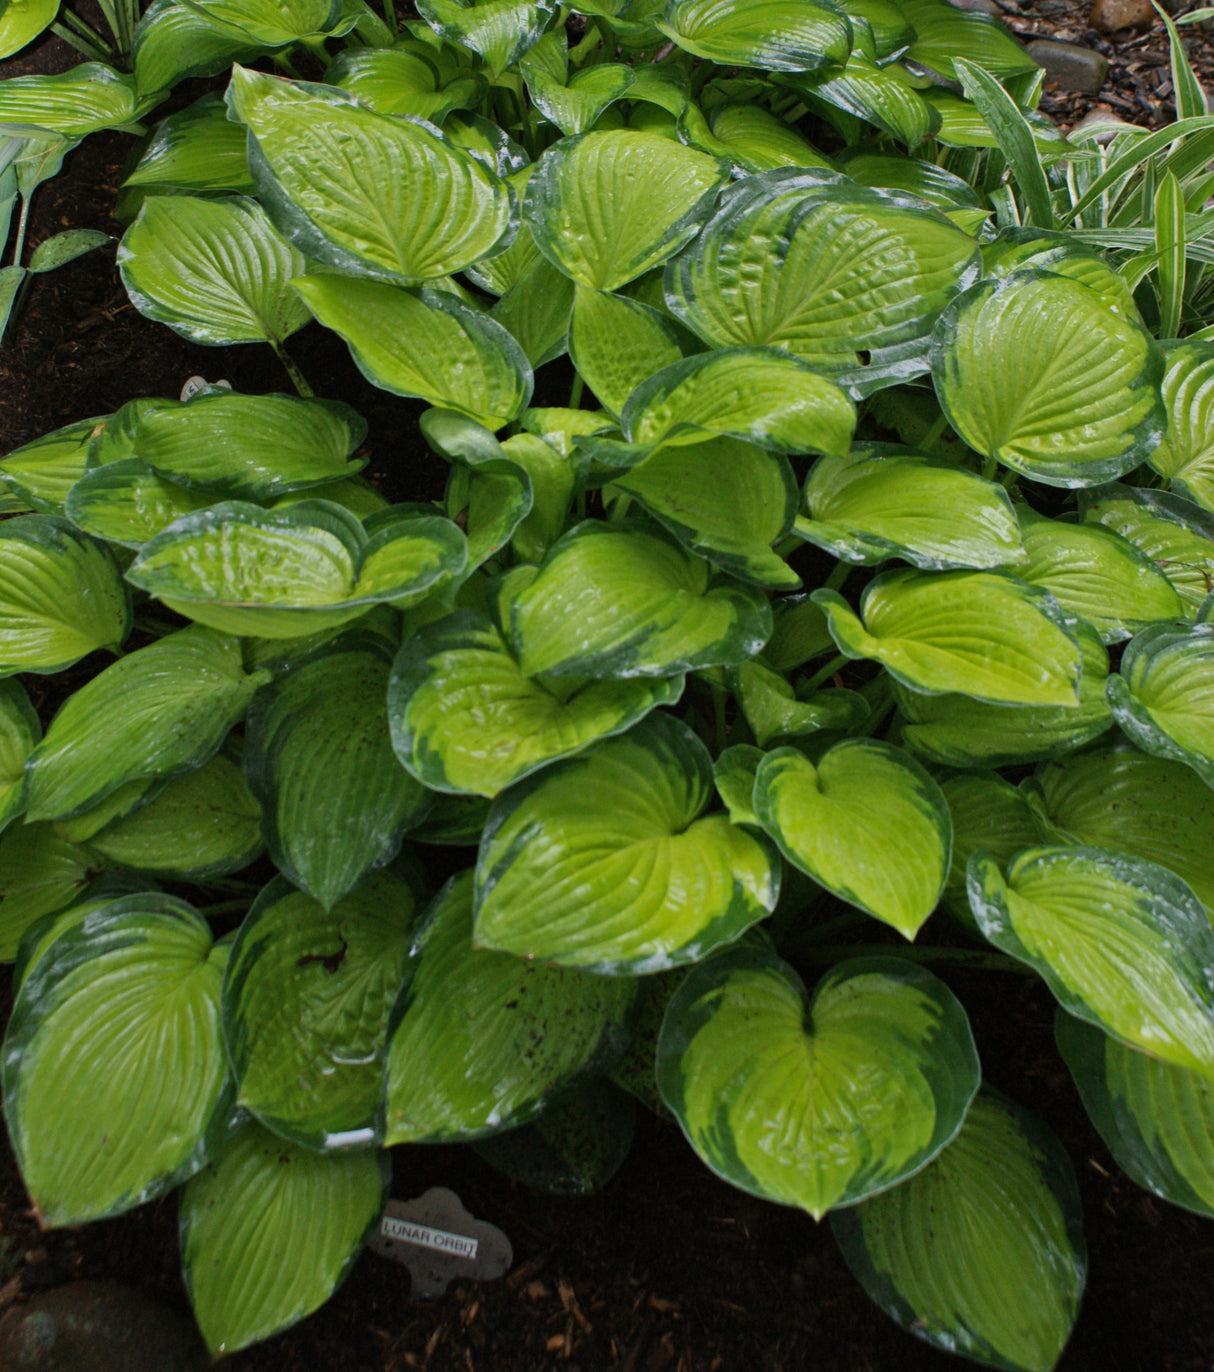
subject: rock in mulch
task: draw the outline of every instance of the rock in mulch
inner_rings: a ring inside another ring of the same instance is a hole
[[[1064,90],[1093,95],[1099,92],[1107,79],[1109,64],[1107,58],[1094,50],[1075,44],[1053,40],[1039,40],[1028,44],[1027,53],[1046,70],[1046,80],[1054,82]]]
[[[1092,28],[1107,34],[1123,29],[1143,29],[1149,27],[1156,19],[1156,12],[1149,0],[1094,0],[1089,16],[1089,22]]]
[[[0,1320],[0,1367],[6,1372],[200,1372],[210,1364],[191,1319],[136,1290],[104,1281],[79,1281],[39,1294],[26,1304],[10,1308]]]

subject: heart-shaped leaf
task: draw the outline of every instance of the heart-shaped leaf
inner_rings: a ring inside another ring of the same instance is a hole
[[[841,71],[833,67],[820,74],[789,83],[812,101],[819,101],[871,123],[912,150],[939,130],[942,121],[938,111],[922,97],[914,81],[900,64],[880,65],[864,52],[854,50]]]
[[[130,598],[113,555],[102,545],[77,530],[65,520],[51,516],[29,515],[0,522],[0,678],[18,672],[57,673],[97,649],[118,647],[130,630]]]
[[[493,319],[502,326],[517,343],[534,368],[565,353],[575,290],[574,282],[537,252],[521,269],[517,279],[495,304],[491,312]]]
[[[791,0],[763,0],[758,5],[740,0],[670,0],[657,27],[684,50],[724,66],[741,66],[780,71],[809,71],[828,63],[845,61],[852,45],[853,29],[846,16],[837,6]]]
[[[914,31],[915,39],[907,55],[948,79],[956,79],[953,57],[964,57],[998,78],[1036,71],[1034,59],[988,13],[977,11],[959,11],[945,0],[897,0],[897,7]]]
[[[89,535],[136,550],[177,519],[208,507],[214,500],[213,494],[193,491],[159,477],[144,463],[136,459],[127,459],[95,468],[84,475],[70,487],[63,509],[73,524]]]
[[[794,127],[762,106],[747,104],[723,104],[712,111],[709,121],[713,137],[728,148],[730,156],[751,172],[766,171],[785,166],[830,168],[828,161],[809,144]]]
[[[541,39],[555,8],[550,0],[462,0],[423,0],[417,10],[436,32],[451,42],[472,50],[484,59],[495,79]]]
[[[1214,586],[1214,518],[1188,500],[1159,491],[1134,488],[1117,484],[1082,493],[1079,499],[1086,523],[1100,523],[1124,536],[1164,573],[1189,611],[1199,609]]]
[[[0,59],[7,58],[18,52],[53,22],[58,11],[58,0],[10,0],[0,15]]]
[[[520,60],[519,69],[535,107],[565,135],[581,134],[589,130],[606,108],[627,93],[635,78],[634,67],[621,63],[609,62],[586,67],[569,77],[566,32],[558,28],[546,34]]]
[[[1162,438],[1165,416],[1158,389],[1164,366],[1156,344],[1139,323],[1112,312],[1092,290],[1076,281],[1047,272],[1025,271],[972,287],[947,311],[938,328],[932,372],[937,396],[953,428],[972,448],[1037,481],[1063,487],[1094,485],[1122,475],[1145,460]]]
[[[293,83],[235,66],[228,95],[229,111],[249,129],[249,163],[259,194],[278,230],[307,257],[351,275],[410,284],[454,273],[510,242],[516,203],[508,184],[430,125],[415,118],[377,115],[345,92],[333,87]],[[334,180],[333,166],[348,168],[348,174]]]
[[[1121,1168],[1140,1186],[1166,1200],[1207,1217],[1214,1217],[1214,1086],[1209,1077],[1150,1056],[1059,1010],[1054,1024],[1058,1048],[1071,1073],[1088,1114]]]
[[[159,123],[136,165],[123,182],[119,202],[124,212],[115,216],[124,219],[133,218],[144,195],[188,191],[196,194],[209,191],[251,195],[255,189],[248,169],[245,130],[229,120],[221,94],[212,92]]]
[[[388,1017],[406,976],[415,912],[414,892],[399,876],[384,870],[328,910],[278,877],[262,890],[238,933],[223,986],[224,1030],[237,1086],[237,1101],[280,1136],[311,1150],[336,1150],[373,1145],[379,1136]]]
[[[523,673],[604,677],[665,676],[715,665],[737,665],[759,651],[771,631],[770,609],[762,595],[750,588],[726,583],[709,588],[709,564],[689,555],[649,526],[610,527],[590,520],[573,528],[550,549],[535,579],[515,600],[507,632]]]
[[[753,800],[758,821],[792,863],[839,897],[913,938],[938,903],[949,869],[952,838],[951,818],[945,798],[925,770],[900,749],[878,741],[857,738],[834,745],[815,766],[795,748],[781,748],[767,754],[757,769]]]
[[[924,969],[893,958],[856,958],[833,967],[810,998],[795,971],[769,951],[738,947],[693,968],[670,1000],[660,1036],[657,1057],[658,1086],[695,1151],[712,1170],[737,1187],[778,1202],[802,1207],[817,1219],[835,1206],[852,1204],[896,1184],[924,1167],[956,1134],[979,1083],[979,1065],[965,1012],[946,986]]]
[[[1038,970],[1066,1010],[1160,1059],[1214,1077],[1214,994],[1208,969],[1214,964],[1214,931],[1200,901],[1178,877],[1156,864],[1109,850],[1077,847],[1037,847],[1023,852],[1010,863],[1005,877],[991,855],[979,852],[969,859],[968,884],[971,905],[982,933],[998,947]]]
[[[1080,651],[1055,600],[1046,593],[998,572],[920,572],[907,569],[882,574],[866,587],[861,602],[863,625],[838,594],[824,589],[813,593],[814,600],[824,608],[839,650],[850,657],[870,658],[883,664],[897,682],[922,693],[957,692],[995,703],[1073,707],[1078,703],[1082,661]]]
[[[1057,1364],[1076,1320],[1087,1272],[1079,1193],[1070,1159],[1055,1137],[1037,1118],[986,1088],[973,1103],[957,1137],[927,1168],[905,1183],[851,1210],[832,1214],[832,1228],[849,1266],[875,1303],[911,1333],[938,1348],[996,1368],[1048,1372]]]
[[[570,694],[556,693],[523,674],[500,633],[484,614],[463,610],[425,627],[406,641],[395,662],[387,696],[393,747],[403,767],[431,790],[492,796],[558,758],[580,751],[598,738],[623,732],[655,706],[676,704],[684,688],[682,675],[646,680],[589,682]]]
[[[420,51],[415,40],[401,39],[391,47],[346,48],[325,72],[325,84],[346,90],[377,113],[388,115],[412,115],[440,126],[450,111],[474,107],[484,90],[484,77],[469,70],[445,83],[435,65]]]
[[[226,71],[234,60],[247,61],[261,56],[264,48],[256,43],[242,30],[211,22],[197,5],[185,0],[152,0],[135,29],[132,55],[138,95],[143,99],[160,95],[187,77],[208,77]]]
[[[155,642],[114,663],[75,692],[61,708],[28,763],[28,811],[31,819],[55,819],[78,814],[92,807],[125,783],[141,777],[168,776],[197,768],[215,754],[231,727],[241,719],[255,690],[270,677],[267,671],[245,674],[239,645],[235,639],[202,627],[190,627]]]
[[[30,509],[46,514],[63,516],[64,501],[73,484],[85,474],[91,441],[107,420],[103,417],[65,426],[9,453],[0,463],[0,483],[19,497]]]
[[[967,894],[967,869],[969,858],[980,849],[988,852],[1004,865],[1021,850],[1039,845],[1048,835],[1024,793],[992,772],[956,773],[939,783],[952,819],[953,839],[951,863],[941,902],[951,915],[968,928],[978,932]]]
[[[849,730],[862,724],[869,714],[868,702],[858,692],[830,688],[813,692],[804,699],[798,699],[791,684],[757,660],[738,667],[736,674],[736,691],[744,714],[761,748],[776,738],[801,736],[825,729]]]
[[[550,1097],[576,1077],[611,1065],[625,1043],[624,1024],[637,989],[633,979],[595,977],[574,969],[553,967],[474,947],[472,940],[473,873],[467,871],[452,879],[431,904],[415,941],[421,959],[393,1014],[388,1050],[386,1143],[471,1139],[524,1123],[542,1110]]]
[[[664,313],[624,296],[595,290],[579,285],[575,289],[573,310],[569,323],[569,348],[575,367],[600,403],[612,413],[619,416],[632,392],[652,375],[700,347],[699,342]]]
[[[339,0],[293,0],[285,5],[272,0],[184,0],[204,14],[212,23],[242,31],[258,44],[272,48],[281,47],[329,33],[343,33],[353,26],[353,22],[342,22],[348,10]]]
[[[1205,342],[1188,342],[1171,348],[1165,352],[1166,368],[1161,387],[1167,418],[1167,430],[1163,440],[1149,458],[1150,466],[1168,479],[1172,488],[1208,510],[1214,510],[1214,347]]]
[[[180,1237],[184,1277],[198,1325],[213,1355],[220,1356],[266,1338],[303,1318],[324,1303],[347,1274],[382,1214],[391,1179],[386,1154],[367,1151],[330,1157],[302,1150],[249,1120],[231,1135],[217,1159],[188,1184],[181,1197]]]
[[[0,841],[0,962],[11,962],[27,929],[43,917],[68,906],[83,892],[91,878],[107,864],[96,855],[58,836],[51,824],[41,823],[8,826]]]
[[[700,817],[713,795],[712,764],[706,749],[685,725],[664,714],[654,714],[634,726],[626,735],[600,742],[580,756],[555,765],[504,793],[495,803],[482,836],[477,866],[475,941],[481,946],[610,975],[640,975],[700,959],[772,912],[779,892],[779,864],[767,845],[719,814]]]
[[[77,1224],[125,1211],[176,1186],[205,1163],[232,1110],[220,1022],[219,993],[228,947],[214,945],[205,921],[186,902],[146,893],[111,902],[56,939],[25,977],[5,1039],[3,1073],[5,1115],[27,1187],[45,1225]]]
[[[25,769],[28,756],[42,737],[42,727],[25,691],[18,681],[11,679],[0,680],[0,830],[25,809]]]
[[[376,642],[355,635],[344,637],[278,678],[259,695],[249,714],[245,740],[245,767],[251,788],[265,808],[264,828],[271,855],[280,871],[328,910],[371,872],[396,857],[405,831],[418,821],[428,802],[427,792],[402,769],[391,748],[386,701],[390,661]]]
[[[213,200],[186,195],[167,195],[148,198],[118,247],[118,261],[124,285],[135,307],[148,318],[162,322],[192,342],[215,345],[263,341],[278,344],[309,321],[309,313],[289,285],[304,269],[305,257],[280,237],[257,202],[243,197]]]
[[[38,130],[51,131],[71,137],[82,137],[97,130],[128,125],[135,121],[137,107],[134,79],[101,62],[87,62],[66,71],[50,75],[13,76],[6,79],[0,87],[0,134],[23,136]]]

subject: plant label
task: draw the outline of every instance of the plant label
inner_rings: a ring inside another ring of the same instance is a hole
[[[373,1251],[402,1263],[409,1269],[411,1280],[410,1294],[413,1299],[432,1300],[441,1297],[452,1280],[461,1278],[484,1282],[501,1276],[510,1268],[513,1257],[511,1244],[503,1232],[487,1222],[477,1220],[464,1208],[458,1196],[448,1188],[435,1187],[410,1202],[389,1200],[377,1231],[368,1244]]]

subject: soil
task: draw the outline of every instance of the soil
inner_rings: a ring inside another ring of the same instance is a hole
[[[455,1284],[434,1304],[410,1301],[406,1269],[367,1252],[329,1304],[290,1331],[227,1360],[232,1372],[390,1372],[406,1368],[484,1372],[797,1372],[927,1372],[961,1365],[902,1332],[871,1304],[845,1267],[829,1231],[800,1212],[759,1201],[715,1179],[692,1154],[675,1125],[643,1113],[629,1160],[600,1195],[579,1200],[537,1194],[504,1179],[467,1148],[414,1146],[395,1150],[393,1196],[406,1200],[437,1184],[455,1189],[471,1213],[502,1228],[512,1241],[516,1263],[505,1279],[481,1285]],[[1210,1372],[1214,1367],[1214,1224],[1149,1196],[1123,1177],[1089,1123],[1052,1041],[1053,1000],[1040,982],[1022,975],[943,968],[941,974],[970,1012],[987,1080],[1036,1112],[1056,1131],[1076,1166],[1091,1264],[1083,1309],[1060,1372]],[[189,375],[231,379],[244,391],[289,390],[287,378],[267,347],[202,348],[139,316],[126,299],[110,249],[102,249],[37,280],[0,353],[0,453],[85,416],[107,414],[137,395],[176,395]],[[0,1309],[56,1284],[84,1278],[116,1279],[186,1309],[176,1245],[176,1201],[170,1197],[115,1220],[39,1234],[10,1151],[0,1144]],[[336,338],[313,324],[290,340],[290,351],[318,394],[347,400],[369,420],[370,474],[391,500],[429,500],[442,494],[445,466],[427,453],[416,424],[419,408],[371,387]],[[1133,122],[1157,124],[1169,115],[1163,26],[1104,38],[1087,29],[1083,7],[1053,0],[1048,22],[1006,0],[1011,25],[1022,38],[1057,36],[1104,47],[1114,67],[1100,104]],[[35,198],[29,244],[72,226],[123,231],[108,215],[132,139],[104,133],[86,140]],[[0,76],[65,69],[79,60],[53,37],[0,69]],[[1044,106],[1065,126],[1093,103],[1048,90]],[[557,367],[538,403],[562,403],[569,379]],[[1192,53],[1200,74],[1214,76],[1210,46],[1197,32]],[[0,1021],[10,1008],[8,968],[0,972]],[[202,86],[177,92],[174,106],[195,98]]]

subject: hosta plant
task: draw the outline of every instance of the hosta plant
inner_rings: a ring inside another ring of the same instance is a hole
[[[4,1115],[36,1210],[46,1224],[80,1224],[181,1187],[183,1269],[203,1334],[217,1354],[268,1336],[320,1305],[348,1269],[383,1208],[387,1147],[468,1140],[497,1167],[571,1191],[604,1185],[629,1147],[634,1096],[672,1115],[703,1162],[734,1185],[830,1222],[865,1289],[913,1334],[997,1368],[1053,1368],[1079,1309],[1086,1262],[1074,1174],[1056,1139],[1022,1104],[986,1088],[966,1011],[933,965],[1040,977],[1059,1001],[1058,1043],[1094,1122],[1131,1177],[1172,1202],[1214,1214],[1214,889],[1205,862],[1214,828],[1214,344],[1204,337],[1214,123],[1176,45],[1177,124],[1074,145],[1033,110],[1040,75],[997,24],[939,1],[590,7],[429,1],[403,26],[360,9],[156,2],[136,34],[136,89],[235,64],[225,87],[162,122],[125,182],[119,266],[135,307],[195,342],[269,344],[299,394],[142,397],[49,434],[0,460],[12,517],[0,525],[0,954],[15,962],[16,1003],[3,1050]],[[362,475],[364,422],[336,397],[314,396],[286,343],[310,319],[336,333],[370,381],[410,406],[449,483],[441,504],[388,504]],[[57,714],[40,723],[18,678],[71,669]],[[248,64],[270,53],[288,78]]]

